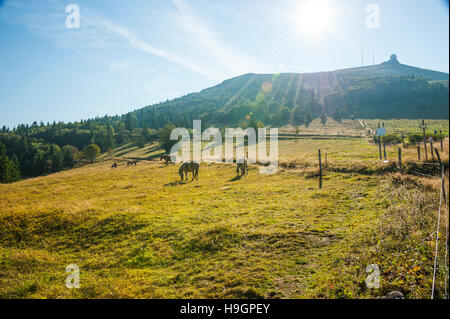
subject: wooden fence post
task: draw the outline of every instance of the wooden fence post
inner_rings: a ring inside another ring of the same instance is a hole
[[[325,168],[329,167],[328,166],[327,161],[327,151],[325,154]]]
[[[436,147],[434,150],[436,154],[440,167],[441,173],[442,185],[443,197],[445,202],[447,201],[446,196],[445,186],[445,182],[444,178],[445,168],[441,160],[440,155]]]
[[[420,146],[421,145],[417,146],[418,156],[418,161],[422,160],[421,159],[420,152]]]
[[[436,147],[434,150],[436,154],[441,170],[442,168],[442,163],[439,152],[438,151]]]
[[[319,189],[323,188],[322,187],[322,168],[321,155],[321,151],[319,148],[318,152],[319,166]]]
[[[423,142],[424,142],[425,159],[426,160],[428,160],[427,149],[426,139],[425,137]]]
[[[383,135],[383,146],[384,160],[386,161],[387,158],[386,153],[386,145],[385,138]]]
[[[402,161],[401,152],[401,148],[398,148],[398,159],[400,172],[402,169]]]
[[[377,136],[380,138],[378,138],[379,150],[379,157],[380,161],[382,159],[381,146],[381,135]],[[380,123],[378,123],[378,128],[380,128]]]
[[[440,130],[440,141],[441,151],[443,152],[444,151],[443,146],[443,139],[442,130]]]
[[[430,138],[430,144],[432,157],[433,161],[434,159],[434,154],[433,150],[434,150],[433,144],[433,140],[434,139]]]
[[[381,143],[381,136],[379,136],[379,159],[382,160],[382,156]]]
[[[424,120],[422,120],[421,129],[422,127],[423,133],[424,150],[425,152],[425,160],[428,160],[427,150],[426,137],[426,129],[427,125],[426,127]],[[433,152],[432,148],[431,151],[432,152]]]

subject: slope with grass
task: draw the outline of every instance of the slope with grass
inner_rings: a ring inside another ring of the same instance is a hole
[[[333,186],[321,191],[317,190],[316,181],[288,172],[281,172],[276,175],[259,175],[254,168],[245,180],[234,180],[234,168],[227,165],[202,165],[199,184],[179,183],[176,166],[166,167],[158,163],[141,163],[136,167],[123,167],[113,170],[105,163],[8,185],[2,185],[1,244],[1,297],[8,297],[245,297],[303,297],[312,286],[310,274],[325,271],[326,259],[359,228],[367,227],[376,215],[376,206],[381,205],[376,198],[377,180],[370,177],[329,175],[326,179],[334,179]],[[71,291],[64,288],[65,266],[74,263],[81,268],[81,289]]]
[[[366,138],[333,138],[313,139],[299,138],[280,141],[280,169],[275,175],[259,175],[257,167],[252,165],[248,176],[241,179],[235,177],[235,167],[225,164],[201,164],[199,183],[180,183],[176,166],[166,166],[157,160],[161,150],[154,144],[140,149],[130,144],[114,151],[112,161],[106,155],[94,164],[71,170],[0,186],[0,298],[299,298],[369,298],[382,295],[394,289],[403,291],[408,298],[428,298],[431,287],[433,252],[433,234],[436,219],[439,179],[408,176],[391,173],[395,163],[380,163],[376,160],[377,146],[369,143]],[[366,265],[377,263],[382,271],[381,288],[375,290],[365,289]],[[317,188],[317,148],[325,149],[329,154],[322,191]],[[65,288],[66,268],[68,264],[77,264],[81,270],[80,289]],[[140,158],[137,166],[126,167],[124,161],[129,158]],[[443,157],[448,164],[448,140]],[[113,161],[119,161],[118,169],[110,169]],[[438,271],[439,279],[448,271],[444,268]],[[441,293],[443,280],[439,280],[437,289]],[[349,127],[356,127],[354,123],[343,123]],[[443,236],[439,247],[445,247]]]

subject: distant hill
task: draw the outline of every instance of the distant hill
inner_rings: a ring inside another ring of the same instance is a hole
[[[199,118],[210,124],[219,126],[241,124],[251,114],[252,120],[262,121],[266,124],[288,124],[304,123],[323,114],[338,119],[345,117],[374,118],[448,118],[448,84],[449,74],[410,66],[399,63],[395,54],[389,60],[377,65],[314,73],[248,74],[229,79],[213,87],[169,101],[141,109],[134,112],[140,122],[147,123],[149,127],[157,128],[161,122],[170,122],[176,125],[191,126],[192,119]]]

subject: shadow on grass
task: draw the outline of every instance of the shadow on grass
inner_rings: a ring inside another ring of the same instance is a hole
[[[186,184],[186,182],[180,181],[175,181],[168,183],[164,184],[164,187],[171,186],[175,186],[182,185]]]
[[[185,181],[175,181],[165,184],[164,183],[164,187],[171,186],[175,186],[188,184],[192,184],[194,188],[195,187],[201,187],[201,185],[199,185],[198,186],[197,181],[193,180],[195,181],[187,180],[189,181],[183,180]]]
[[[231,182],[232,182],[241,180],[242,176],[236,175],[238,176],[236,176],[233,178],[228,181]]]

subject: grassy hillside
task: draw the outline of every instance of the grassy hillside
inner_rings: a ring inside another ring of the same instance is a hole
[[[173,123],[190,125],[191,119],[201,119],[208,124],[213,124],[219,126],[240,124],[246,120],[246,115],[251,114],[258,121],[273,125],[300,124],[319,117],[323,113],[336,119],[345,118],[448,118],[448,74],[401,64],[397,60],[395,56],[388,61],[377,65],[314,73],[247,74],[227,80],[213,87],[172,100],[135,111],[138,121],[146,122],[149,127],[156,127],[159,123],[169,119]]]
[[[369,298],[383,295],[394,289],[401,290],[409,298],[430,298],[435,225],[438,208],[439,179],[396,173],[395,154],[393,146],[388,153],[390,164],[377,161],[377,147],[364,137],[326,136],[313,124],[308,135],[316,134],[315,138],[302,136],[303,128],[297,134],[289,127],[282,130],[297,137],[280,140],[280,171],[274,175],[259,175],[257,166],[251,166],[248,177],[235,179],[235,166],[223,164],[201,164],[199,183],[180,183],[176,166],[164,166],[157,156],[162,151],[154,144],[139,148],[127,144],[111,155],[121,165],[113,171],[110,167],[112,162],[105,154],[97,163],[71,170],[0,186],[0,298],[7,298],[242,298]],[[366,265],[377,263],[382,273],[380,290],[365,289]],[[77,264],[81,270],[80,289],[66,289],[65,284],[67,264]],[[327,151],[328,158],[322,191],[317,188],[317,148]],[[357,132],[357,120],[340,124],[334,131]],[[448,270],[439,267],[437,291],[439,295],[443,290],[443,277]],[[404,161],[415,161],[414,149],[404,149]],[[129,158],[140,159],[137,166],[128,167],[122,162]],[[439,257],[444,255],[445,236],[441,236]],[[443,157],[448,164],[448,139]],[[449,218],[447,213],[443,218],[443,226]]]

